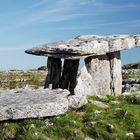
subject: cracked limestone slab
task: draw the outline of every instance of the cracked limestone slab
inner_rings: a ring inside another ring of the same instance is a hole
[[[58,58],[74,59],[78,59],[82,57],[86,58],[87,57],[95,55],[104,55],[107,53],[119,51],[132,48],[139,46],[140,46],[140,35],[116,35],[106,36],[88,35],[82,35],[70,40],[57,42],[45,44],[43,45],[39,45],[30,49],[26,50],[25,52],[29,54],[37,55],[42,56],[46,56]]]
[[[54,116],[58,115],[63,114],[68,110],[68,100],[65,96],[69,95],[69,91],[60,89],[56,90],[42,89],[33,90],[28,88],[29,89],[25,89],[7,90],[0,90],[0,121],[7,120],[11,120],[27,118],[38,118],[43,117]]]

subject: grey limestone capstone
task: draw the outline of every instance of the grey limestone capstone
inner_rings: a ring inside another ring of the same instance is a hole
[[[59,58],[74,59],[78,59],[82,57],[87,57],[95,55],[104,55],[107,53],[119,51],[136,47],[136,46],[140,46],[140,35],[113,35],[107,36],[89,35],[82,35],[70,40],[57,42],[45,44],[43,45],[39,45],[30,49],[26,50],[25,52],[30,54],[37,55],[47,56],[52,57]]]
[[[67,90],[57,89],[59,90],[40,89],[35,90],[31,89],[27,88],[29,89],[24,89],[6,90],[0,90],[0,121],[5,120],[11,120],[27,118],[37,118],[41,117],[54,116],[58,115],[63,114],[68,110],[68,101],[66,97],[68,94],[69,96],[69,91]]]

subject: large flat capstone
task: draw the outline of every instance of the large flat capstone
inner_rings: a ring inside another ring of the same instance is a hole
[[[69,91],[60,89],[56,90],[42,89],[32,90],[34,89],[19,89],[17,90],[0,90],[0,121],[5,120],[13,119],[34,118],[43,117],[61,115],[59,114],[64,114],[68,109],[68,100],[65,96],[69,95]]]
[[[52,57],[59,58],[74,59],[78,59],[82,57],[87,57],[95,55],[104,55],[107,53],[109,53],[132,48],[138,46],[140,46],[140,35],[116,35],[106,36],[88,35],[82,35],[70,40],[51,43],[46,44],[37,46],[27,50],[25,52],[30,54],[37,55],[47,56]]]

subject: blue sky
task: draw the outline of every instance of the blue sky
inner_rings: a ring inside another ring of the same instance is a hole
[[[42,65],[46,65],[46,59],[48,58],[35,56],[25,54],[24,51],[28,48],[30,48],[35,45],[49,42],[62,40],[69,39],[81,34],[95,34],[99,35],[122,34],[140,34],[140,0],[0,0],[0,65],[0,70],[17,69],[29,69],[36,68]],[[140,61],[140,48],[122,52],[122,57],[123,63],[133,62]]]

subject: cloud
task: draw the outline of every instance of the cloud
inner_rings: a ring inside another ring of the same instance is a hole
[[[39,1],[30,7],[30,9],[35,8],[37,8],[47,3],[49,1],[47,0],[39,0]]]
[[[77,26],[78,25],[72,26],[68,26],[56,28],[53,29],[57,30],[75,30],[90,29],[95,29],[103,27],[112,26],[121,26],[119,25],[124,26],[125,26],[133,28],[136,27],[140,27],[140,20],[133,20],[129,21],[125,20],[127,21],[122,21],[112,22],[108,22],[102,21],[102,24],[101,22],[93,24],[81,24]]]
[[[133,9],[140,8],[140,5],[138,4],[132,3],[134,4],[122,3],[121,5],[117,5],[112,3],[108,3],[104,1],[98,0],[69,0],[71,1],[65,0],[51,1],[51,2],[47,0],[38,0],[35,4],[28,7],[27,9],[23,10],[23,12],[21,15],[20,11],[18,16],[19,18],[16,23],[11,24],[11,26],[7,28],[3,28],[0,30],[7,31],[13,29],[30,26],[34,24],[36,25],[42,23],[52,23],[66,21],[80,18],[87,17],[87,16],[93,18],[96,16],[103,15],[108,16],[109,13],[116,12],[131,10]],[[106,23],[102,24],[97,24],[100,26],[105,26]],[[112,23],[113,24],[121,24],[119,23]],[[107,22],[107,25],[112,24],[110,23],[108,24]]]
[[[19,26],[24,26],[32,24],[54,22],[64,21],[73,19],[78,17],[91,16],[95,16],[99,15],[113,12],[124,11],[133,9],[140,8],[140,5],[136,4],[125,4],[119,5],[107,3],[95,0],[70,0],[72,1],[64,0],[60,0],[49,4],[51,5],[44,8],[46,9],[40,9],[39,11],[31,13],[30,15],[24,18],[21,22]],[[32,6],[32,8],[44,6],[46,4],[47,0],[43,0],[39,2]],[[87,7],[88,5],[89,9]],[[86,8],[85,6],[86,4]],[[92,5],[92,9],[91,7]]]

